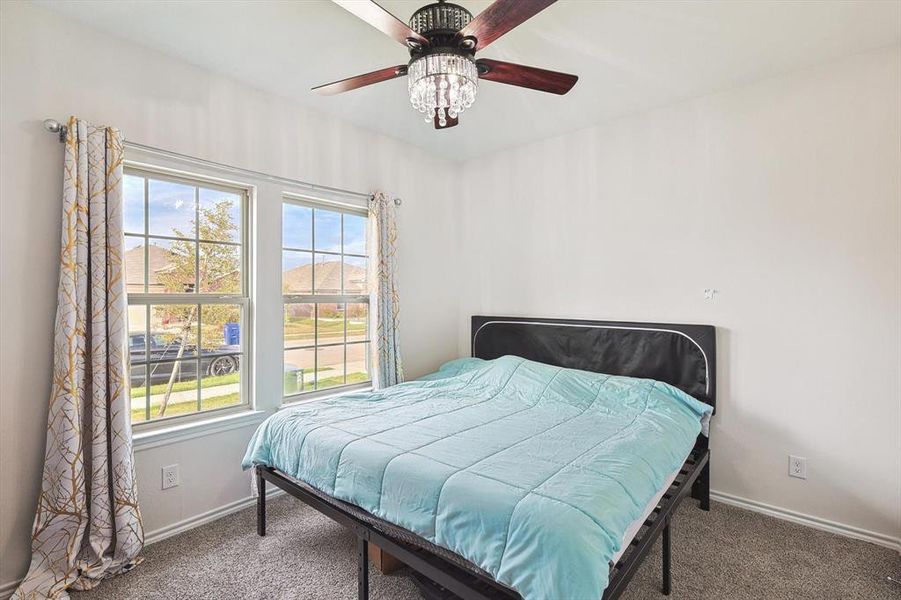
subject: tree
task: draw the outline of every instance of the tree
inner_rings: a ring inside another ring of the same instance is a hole
[[[241,292],[240,247],[229,244],[196,242],[176,228],[174,234],[181,239],[173,241],[169,250],[169,265],[156,275],[167,293],[193,292],[199,283],[199,293],[236,293]],[[190,297],[186,295],[186,304],[154,306],[155,316],[175,327],[176,331],[168,335],[167,343],[180,344],[175,361],[179,361],[192,346],[199,353],[219,348],[225,344],[225,323],[240,322],[240,306],[225,304],[204,304],[199,315],[197,304],[190,304]],[[232,240],[239,232],[238,227],[229,214],[232,202],[224,199],[199,209],[198,236],[200,240]],[[165,415],[172,389],[180,371],[181,362],[176,362],[173,367],[158,414],[159,418]],[[198,349],[197,330],[198,321],[200,326]],[[195,257],[197,264],[195,281]]]

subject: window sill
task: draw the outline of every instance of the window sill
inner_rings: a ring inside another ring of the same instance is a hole
[[[135,452],[198,438],[217,433],[261,423],[268,415],[268,411],[258,410],[242,410],[242,411],[220,416],[141,431],[133,434],[133,447]]]

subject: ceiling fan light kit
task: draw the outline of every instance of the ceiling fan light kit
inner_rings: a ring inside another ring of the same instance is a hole
[[[423,56],[413,60],[408,67],[408,86],[411,103],[414,109],[425,115],[425,122],[430,123],[437,116],[440,127],[447,127],[447,117],[454,119],[474,102],[478,89],[478,70],[474,60],[469,57],[446,53],[437,53]]]
[[[410,102],[437,130],[457,126],[459,115],[474,104],[481,79],[558,94],[566,94],[578,80],[577,76],[494,60],[474,58],[476,53],[504,34],[547,7],[557,0],[497,0],[475,18],[464,7],[441,0],[418,9],[410,18],[409,27],[372,0],[332,0],[337,4],[407,47],[411,56],[407,66],[391,67],[313,88],[318,93],[331,95],[407,75]]]

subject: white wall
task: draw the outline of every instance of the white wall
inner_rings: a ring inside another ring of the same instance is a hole
[[[72,113],[94,122],[119,126],[128,139],[188,155],[301,180],[365,192],[378,188],[401,197],[399,267],[403,305],[402,340],[408,375],[418,376],[456,355],[457,299],[445,291],[456,282],[452,266],[456,241],[449,190],[454,164],[427,157],[415,147],[369,132],[127,42],[65,20],[56,13],[22,3],[3,2],[0,18],[0,130],[0,222],[2,226],[0,392],[0,587],[23,575],[28,561],[31,522],[37,496],[45,436],[59,252],[62,145],[40,127],[43,117],[64,119]],[[157,532],[182,520],[248,497],[250,484],[238,465],[253,424],[187,442],[139,449],[137,456],[139,491],[147,532]],[[280,203],[276,193],[258,201],[257,272],[260,295],[257,302],[257,349],[261,358],[255,382],[258,403],[273,406],[281,394],[280,311]],[[160,466],[174,463],[181,464],[181,487],[160,491]]]
[[[465,163],[460,230],[468,292],[461,306],[460,351],[469,351],[467,315],[479,313],[715,324],[719,329],[719,403],[712,436],[712,487],[718,491],[862,528],[897,539],[901,533],[901,354],[901,212],[901,61],[897,47],[628,118]],[[808,458],[808,480],[787,478],[789,453]],[[704,300],[705,287],[719,290],[712,301]]]
[[[481,313],[713,323],[720,328],[720,405],[714,428],[713,487],[724,492],[896,537],[901,533],[901,395],[899,343],[901,332],[901,173],[901,57],[895,48],[624,119],[463,164],[430,159],[414,148],[95,31],[25,3],[3,3],[0,15],[0,253],[0,585],[24,574],[43,450],[59,245],[60,145],[40,128],[41,118],[76,114],[93,122],[115,124],[132,140],[223,163],[362,192],[380,188],[402,197],[400,265],[406,367],[413,377],[468,349],[468,316]],[[248,481],[236,467],[252,424],[177,444],[143,447],[137,454],[140,495],[149,533],[248,497]],[[257,400],[272,406],[279,393],[278,201],[269,195],[258,203],[258,343]],[[183,484],[174,490],[159,491],[160,466],[179,462]],[[808,481],[786,477],[788,453],[808,457]],[[703,300],[707,286],[720,290],[713,301]],[[467,183],[456,190],[457,174]]]

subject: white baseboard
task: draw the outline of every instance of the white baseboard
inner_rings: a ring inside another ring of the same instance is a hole
[[[155,530],[145,534],[145,546],[155,543],[206,524],[254,505],[256,501],[255,497],[250,496],[188,518]],[[267,499],[275,497],[285,493],[282,489],[275,488],[268,491],[266,495]]]
[[[711,499],[729,505],[820,530],[871,543],[892,549],[901,553],[901,538],[898,538],[798,512],[714,490],[711,490]]]

